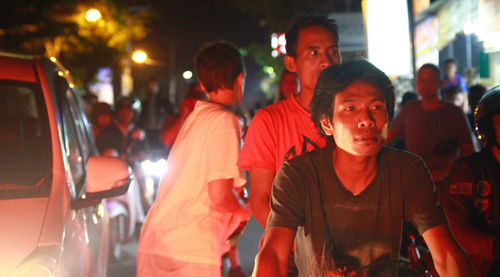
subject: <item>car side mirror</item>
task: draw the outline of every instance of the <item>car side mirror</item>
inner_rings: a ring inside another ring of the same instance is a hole
[[[125,193],[128,189],[130,183],[133,176],[131,168],[123,161],[119,158],[106,156],[92,156],[87,161],[87,189],[86,194],[72,203],[72,208],[80,208],[93,205],[99,202],[104,198],[117,196]]]

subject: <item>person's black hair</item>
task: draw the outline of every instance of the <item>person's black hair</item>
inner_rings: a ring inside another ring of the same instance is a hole
[[[442,89],[441,92],[442,99],[444,100],[453,102],[453,97],[458,94],[463,92],[460,86],[456,85],[452,85],[452,86],[445,88]]]
[[[232,88],[237,77],[240,73],[244,73],[244,66],[242,58],[236,46],[226,41],[215,41],[203,45],[197,53],[195,57],[195,62],[198,79],[203,85],[208,93],[220,89],[225,89]]]
[[[475,111],[474,110],[478,103],[480,99],[485,93],[487,89],[486,88],[486,87],[480,84],[475,84],[477,85],[470,86],[468,92],[468,100],[471,111]]]
[[[348,86],[357,81],[363,81],[376,87],[382,92],[388,115],[388,120],[391,121],[394,114],[395,95],[392,83],[385,73],[364,59],[357,59],[346,63],[338,65],[333,65],[325,69],[321,72],[314,90],[314,95],[310,105],[310,111],[312,119],[322,135],[326,136],[321,125],[320,120],[326,117],[330,120],[333,116],[332,105],[336,94],[346,89]]]
[[[418,69],[418,73],[419,72],[423,69],[427,68],[431,69],[435,71],[438,77],[442,76],[441,75],[441,71],[439,67],[434,64],[430,63],[427,63],[423,65]]]
[[[298,38],[299,30],[312,26],[319,26],[324,28],[332,33],[338,42],[339,38],[338,30],[338,26],[335,20],[322,15],[316,15],[312,16],[302,17],[296,20],[290,29],[286,32],[285,36],[286,42],[286,49],[287,55],[291,56],[296,58],[297,42]]]
[[[401,107],[405,105],[407,103],[413,101],[420,99],[419,98],[418,94],[414,91],[408,91],[403,94],[401,102]]]
[[[451,64],[451,63],[456,64],[456,60],[453,58],[448,58],[446,59],[445,59],[443,63],[444,65]]]

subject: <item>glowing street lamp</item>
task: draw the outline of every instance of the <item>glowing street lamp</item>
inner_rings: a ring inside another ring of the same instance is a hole
[[[183,78],[187,80],[191,79],[193,77],[193,73],[190,71],[188,70],[183,73]]]
[[[101,14],[99,10],[95,9],[91,9],[86,12],[85,19],[90,22],[94,22],[100,19],[101,18]]]
[[[138,50],[134,52],[132,56],[132,60],[137,63],[145,63],[148,58],[146,52],[145,52],[141,50]]]

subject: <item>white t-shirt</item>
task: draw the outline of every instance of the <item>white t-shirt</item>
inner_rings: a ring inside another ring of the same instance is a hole
[[[214,210],[211,205],[208,193],[208,182],[219,179],[226,179],[233,178],[235,187],[242,186],[246,182],[242,170],[238,168],[236,164],[240,150],[240,141],[241,127],[236,116],[219,105],[213,103],[198,101],[193,111],[186,119],[181,128],[168,158],[168,169],[161,181],[156,199],[147,216],[142,229],[137,253],[146,253],[160,255],[187,262],[211,264],[220,266],[222,254],[230,248],[226,243],[228,237],[236,228],[240,222],[240,217],[232,214]]]

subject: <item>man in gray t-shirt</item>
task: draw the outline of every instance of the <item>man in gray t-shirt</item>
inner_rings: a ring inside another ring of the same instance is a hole
[[[464,157],[473,153],[472,133],[466,118],[461,109],[450,103],[444,101],[439,98],[439,93],[441,81],[439,68],[431,64],[425,64],[419,70],[417,74],[417,90],[421,98],[421,100],[408,103],[395,118],[389,133],[388,142],[395,138],[399,138],[405,140],[406,150],[421,156],[431,171],[433,179],[437,182],[443,181],[455,160],[460,157]]]

